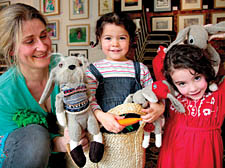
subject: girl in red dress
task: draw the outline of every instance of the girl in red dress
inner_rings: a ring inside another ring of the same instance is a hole
[[[158,163],[158,168],[222,168],[223,147],[223,143],[221,135],[221,127],[223,123],[225,111],[223,107],[225,107],[225,85],[224,80],[221,80],[218,91],[210,92],[208,88],[209,84],[215,79],[215,73],[212,66],[212,62],[208,59],[207,54],[204,50],[191,45],[183,45],[176,45],[171,48],[166,55],[164,62],[164,71],[167,81],[179,92],[177,99],[182,103],[186,110],[185,114],[179,113],[171,104],[169,108],[169,115],[166,122],[162,145],[159,156]]]

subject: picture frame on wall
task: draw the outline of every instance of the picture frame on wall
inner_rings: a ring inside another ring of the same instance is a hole
[[[52,44],[52,53],[57,53],[58,52],[58,48],[57,44]]]
[[[225,12],[214,12],[216,13],[212,13],[211,22],[212,24],[216,24],[222,21],[225,21]]]
[[[98,0],[98,15],[101,16],[107,13],[113,12],[114,10],[114,0]]]
[[[89,0],[69,0],[69,19],[72,20],[87,19],[89,18]]]
[[[204,25],[205,23],[205,14],[187,14],[183,15],[178,15],[178,17],[177,28],[178,32],[188,26],[193,25]]]
[[[59,38],[59,20],[49,20],[47,24],[47,30],[49,34],[51,39],[54,40],[58,40]]]
[[[40,10],[42,13],[42,14],[46,16],[57,15],[60,13],[60,9],[59,4],[60,4],[60,0],[40,0]]]
[[[0,2],[0,10],[10,5],[10,1],[6,1],[4,2]]]
[[[151,28],[152,32],[169,32],[173,31],[173,16],[152,16],[151,19]]]
[[[214,0],[214,8],[225,8],[225,1],[223,0]]]
[[[142,0],[121,0],[121,11],[129,11],[142,10]]]
[[[202,10],[202,0],[180,0],[181,8],[182,11],[187,10]]]
[[[88,60],[88,49],[69,49],[68,52],[68,56],[79,56],[80,54],[87,58]]]
[[[172,10],[171,4],[171,0],[154,0],[154,12],[167,12]]]
[[[79,24],[75,25],[67,25],[67,44],[70,46],[88,46],[90,43],[90,25],[88,24]]]

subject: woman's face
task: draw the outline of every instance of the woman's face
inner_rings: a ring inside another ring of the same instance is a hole
[[[22,27],[22,39],[19,45],[18,46],[18,59],[19,65],[21,69],[40,69],[48,67],[50,60],[49,54],[51,53],[51,40],[46,29],[46,26],[38,19],[33,19],[28,21],[24,21]]]

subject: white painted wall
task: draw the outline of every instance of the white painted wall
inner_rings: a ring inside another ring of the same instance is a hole
[[[48,21],[49,20],[59,20],[59,40],[52,40],[52,44],[57,44],[58,50],[58,52],[62,53],[64,55],[68,55],[68,49],[88,49],[88,57],[90,62],[93,62],[98,60],[104,58],[104,55],[101,50],[99,46],[94,48],[92,48],[89,46],[68,46],[67,43],[66,25],[81,24],[90,24],[90,41],[95,41],[95,25],[98,18],[99,18],[98,13],[98,0],[89,0],[89,17],[88,19],[74,20],[69,20],[69,0],[60,0],[60,13],[59,15],[51,16],[47,16]],[[10,0],[11,4],[16,3],[23,3],[28,4],[38,9],[40,9],[39,0]],[[4,2],[8,0],[0,0],[0,2]]]

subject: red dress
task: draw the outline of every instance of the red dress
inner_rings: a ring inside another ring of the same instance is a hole
[[[170,107],[169,114],[170,116],[166,122],[165,130],[163,136],[163,141],[162,146],[160,150],[158,162],[158,168],[222,168],[223,147],[223,143],[221,135],[221,128],[224,118],[225,110],[225,81],[219,86],[219,90],[215,92],[211,93],[207,93],[202,99],[197,101],[191,100],[180,95],[177,97],[184,106],[186,110],[186,114],[181,114],[174,109],[172,105]]]

